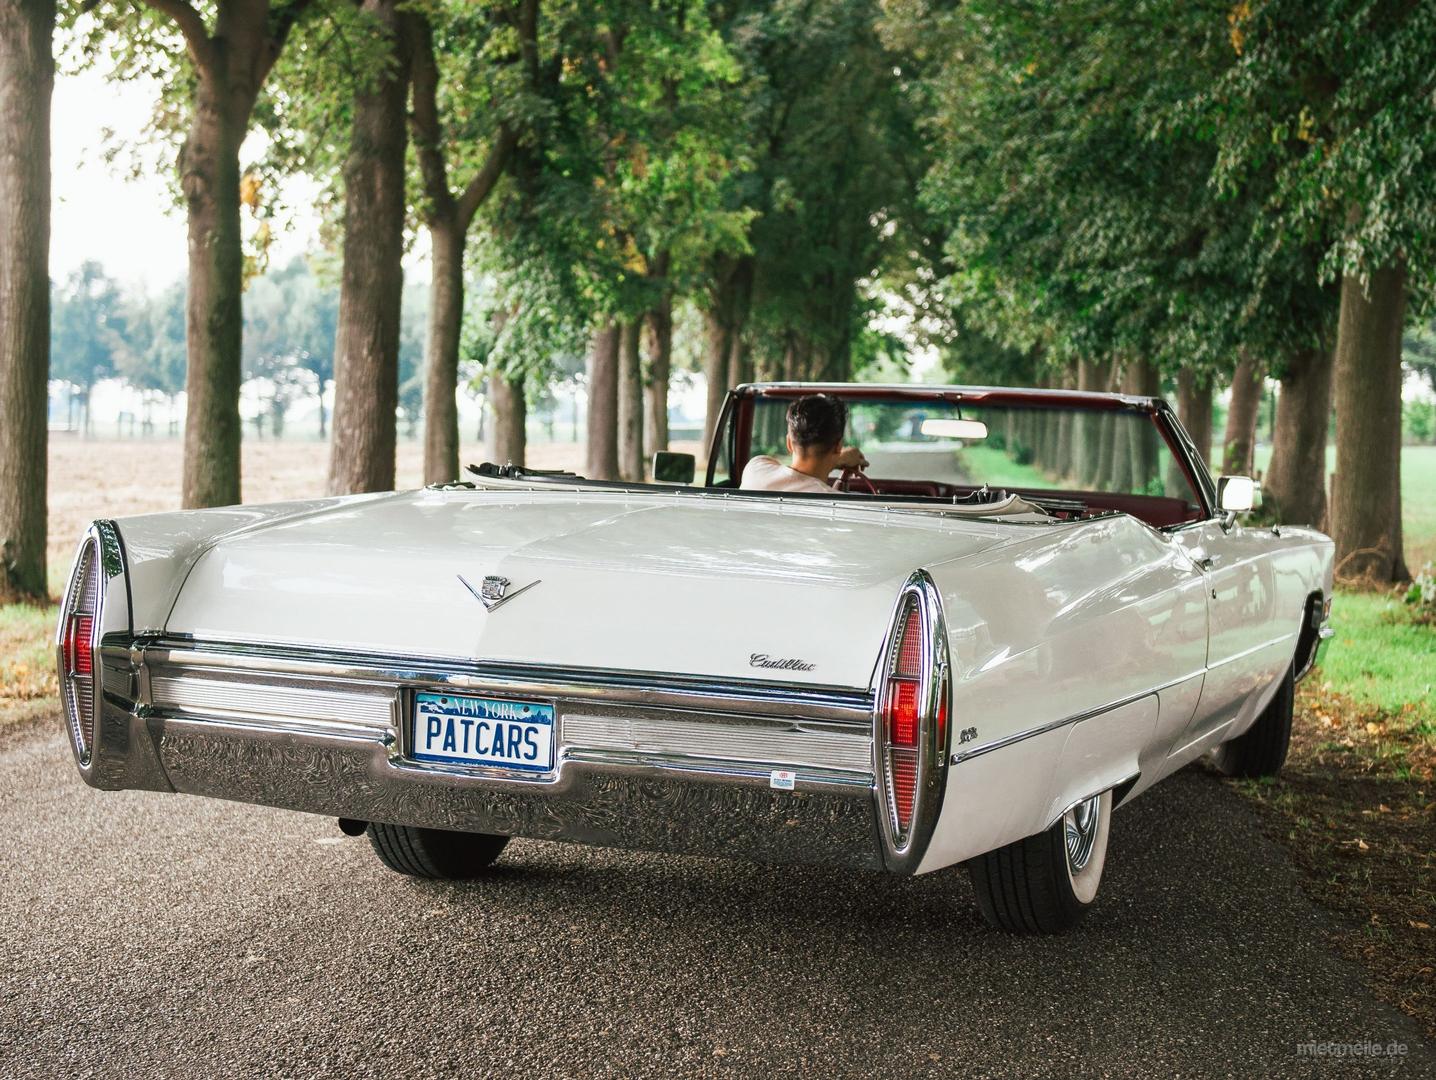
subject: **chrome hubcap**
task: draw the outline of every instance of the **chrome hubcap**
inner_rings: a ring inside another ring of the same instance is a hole
[[[1098,831],[1101,795],[1097,795],[1068,810],[1064,816],[1064,834],[1068,865],[1072,873],[1079,873],[1086,867],[1092,855]]]

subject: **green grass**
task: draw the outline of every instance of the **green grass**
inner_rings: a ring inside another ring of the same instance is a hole
[[[1414,574],[1426,562],[1436,562],[1436,446],[1404,447],[1401,460],[1402,484],[1403,531],[1408,562]]]
[[[966,444],[960,452],[960,463],[963,470],[973,481],[993,486],[1010,485],[1015,487],[1044,488],[1051,486],[1051,482],[1035,466],[1019,464],[1013,460],[1005,450],[973,444]]]
[[[53,606],[10,605],[0,607],[0,703],[30,700],[52,696],[57,692],[52,638],[57,617],[57,609]]]
[[[1436,446],[1405,446],[1402,451],[1401,463],[1402,483],[1403,537],[1407,562],[1414,574],[1426,562],[1436,562]],[[1258,447],[1255,457],[1257,469],[1264,472],[1269,466],[1271,451],[1269,443]],[[1327,476],[1335,469],[1335,447],[1329,443],[1327,450]],[[1219,452],[1212,460],[1220,460]]]
[[[1436,684],[1436,627],[1412,621],[1409,607],[1399,600],[1382,594],[1339,592],[1334,599],[1332,621],[1336,634],[1327,651],[1318,676],[1334,690],[1357,701],[1372,705],[1406,720],[1427,737],[1436,737],[1436,702],[1432,702]]]

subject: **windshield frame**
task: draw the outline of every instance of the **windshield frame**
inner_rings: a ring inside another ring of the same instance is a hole
[[[867,384],[771,383],[741,385],[728,393],[712,438],[703,487],[732,490],[731,476],[740,475],[749,458],[755,402],[759,399],[791,399],[814,393],[827,393],[847,401],[902,399],[976,405],[1134,412],[1148,416],[1188,481],[1200,512],[1199,518],[1160,527],[1167,532],[1214,519],[1215,486],[1205,462],[1168,403],[1160,398],[1059,389]],[[727,461],[730,483],[721,485],[717,482],[719,459]]]

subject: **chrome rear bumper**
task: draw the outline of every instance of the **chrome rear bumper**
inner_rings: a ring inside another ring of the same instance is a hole
[[[95,787],[152,789],[231,799],[345,818],[664,851],[880,869],[885,865],[874,784],[871,695],[854,690],[579,671],[397,657],[379,658],[300,649],[162,640],[127,642],[108,640],[102,651],[104,690],[97,745],[83,776]],[[502,769],[420,764],[407,755],[408,723],[413,693],[435,689],[551,701],[558,722],[555,770],[540,777]],[[778,769],[793,773],[791,790],[774,786]]]

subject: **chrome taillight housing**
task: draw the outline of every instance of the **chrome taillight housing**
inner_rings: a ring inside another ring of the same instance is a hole
[[[906,582],[896,606],[879,671],[874,722],[875,770],[880,785],[880,812],[886,849],[885,858],[891,868],[913,870],[924,851],[942,801],[949,744],[949,701],[948,652],[939,593],[928,573],[919,570]]]
[[[57,632],[57,661],[62,705],[77,756],[82,766],[89,765],[94,750],[96,717],[98,713],[101,681],[98,651],[102,601],[100,557],[97,540],[91,535],[82,544],[76,558],[61,610]]]

